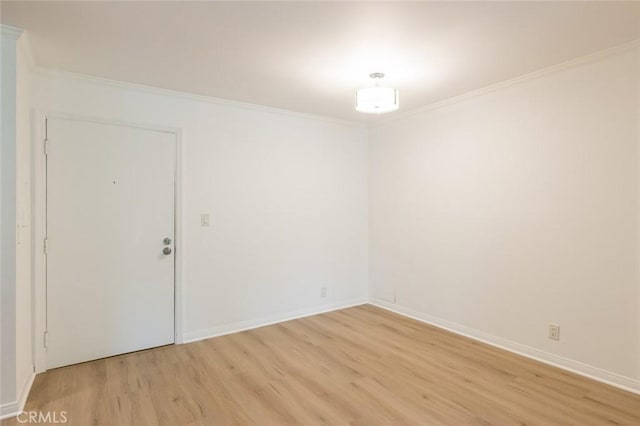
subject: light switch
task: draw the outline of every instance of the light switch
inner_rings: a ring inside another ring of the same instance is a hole
[[[201,226],[204,227],[209,227],[210,223],[210,217],[208,213],[205,213],[201,214]]]

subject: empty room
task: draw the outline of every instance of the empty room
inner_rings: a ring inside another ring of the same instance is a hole
[[[390,1],[1,1],[0,6],[0,425],[38,424],[86,426],[277,425],[640,425],[640,1]]]

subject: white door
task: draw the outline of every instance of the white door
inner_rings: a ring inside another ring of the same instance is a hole
[[[168,344],[174,343],[174,188],[176,141],[174,134],[137,128],[76,120],[49,118],[47,122],[48,155],[47,162],[47,369]]]

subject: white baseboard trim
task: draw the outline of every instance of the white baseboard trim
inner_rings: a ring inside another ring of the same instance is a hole
[[[35,373],[32,371],[30,371],[25,378],[20,389],[19,395],[17,400],[13,402],[5,404],[0,407],[0,420],[16,416],[23,411],[29,394],[35,378]]]
[[[572,372],[576,374],[640,395],[640,380],[631,378],[570,359],[505,339],[474,329],[401,306],[381,299],[371,298],[369,304],[446,330],[526,357],[547,364]]]
[[[296,319],[328,312],[369,303],[365,298],[359,298],[344,301],[340,301],[309,308],[302,309],[279,314],[272,315],[254,320],[248,320],[219,326],[207,329],[188,332],[184,334],[184,343],[188,343],[257,328]]]

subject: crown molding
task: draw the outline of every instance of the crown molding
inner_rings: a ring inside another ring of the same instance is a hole
[[[26,55],[33,70],[38,74],[49,77],[83,81],[97,85],[114,87],[146,93],[166,96],[219,105],[265,112],[293,117],[351,126],[363,126],[367,128],[371,128],[388,123],[405,119],[417,114],[441,108],[504,88],[589,63],[594,62],[640,47],[640,38],[630,42],[547,67],[519,76],[451,97],[434,102],[409,110],[371,121],[349,120],[326,116],[312,114],[227,99],[174,90],[115,80],[84,74],[46,68],[36,66],[30,47],[25,48]],[[2,26],[4,35],[4,27],[9,28],[16,33],[22,34],[22,30],[12,27]]]
[[[640,38],[627,43],[623,44],[557,64],[547,67],[519,76],[448,98],[424,105],[423,106],[380,119],[370,123],[370,127],[374,127],[396,121],[399,121],[421,113],[438,109],[469,99],[496,91],[500,89],[512,86],[586,64],[602,60],[609,57],[621,54],[629,50],[640,47]]]
[[[8,25],[2,24],[0,24],[0,35],[3,37],[8,37],[14,40],[18,40],[22,34],[23,30],[19,28]]]
[[[298,118],[348,126],[358,126],[366,129],[366,123],[359,121],[354,121],[325,116],[306,113],[227,99],[214,97],[175,90],[161,88],[139,84],[126,82],[66,71],[39,67],[35,67],[34,72],[39,75],[52,78],[68,79],[86,82],[95,85],[112,87],[152,94],[218,105],[264,112]]]

